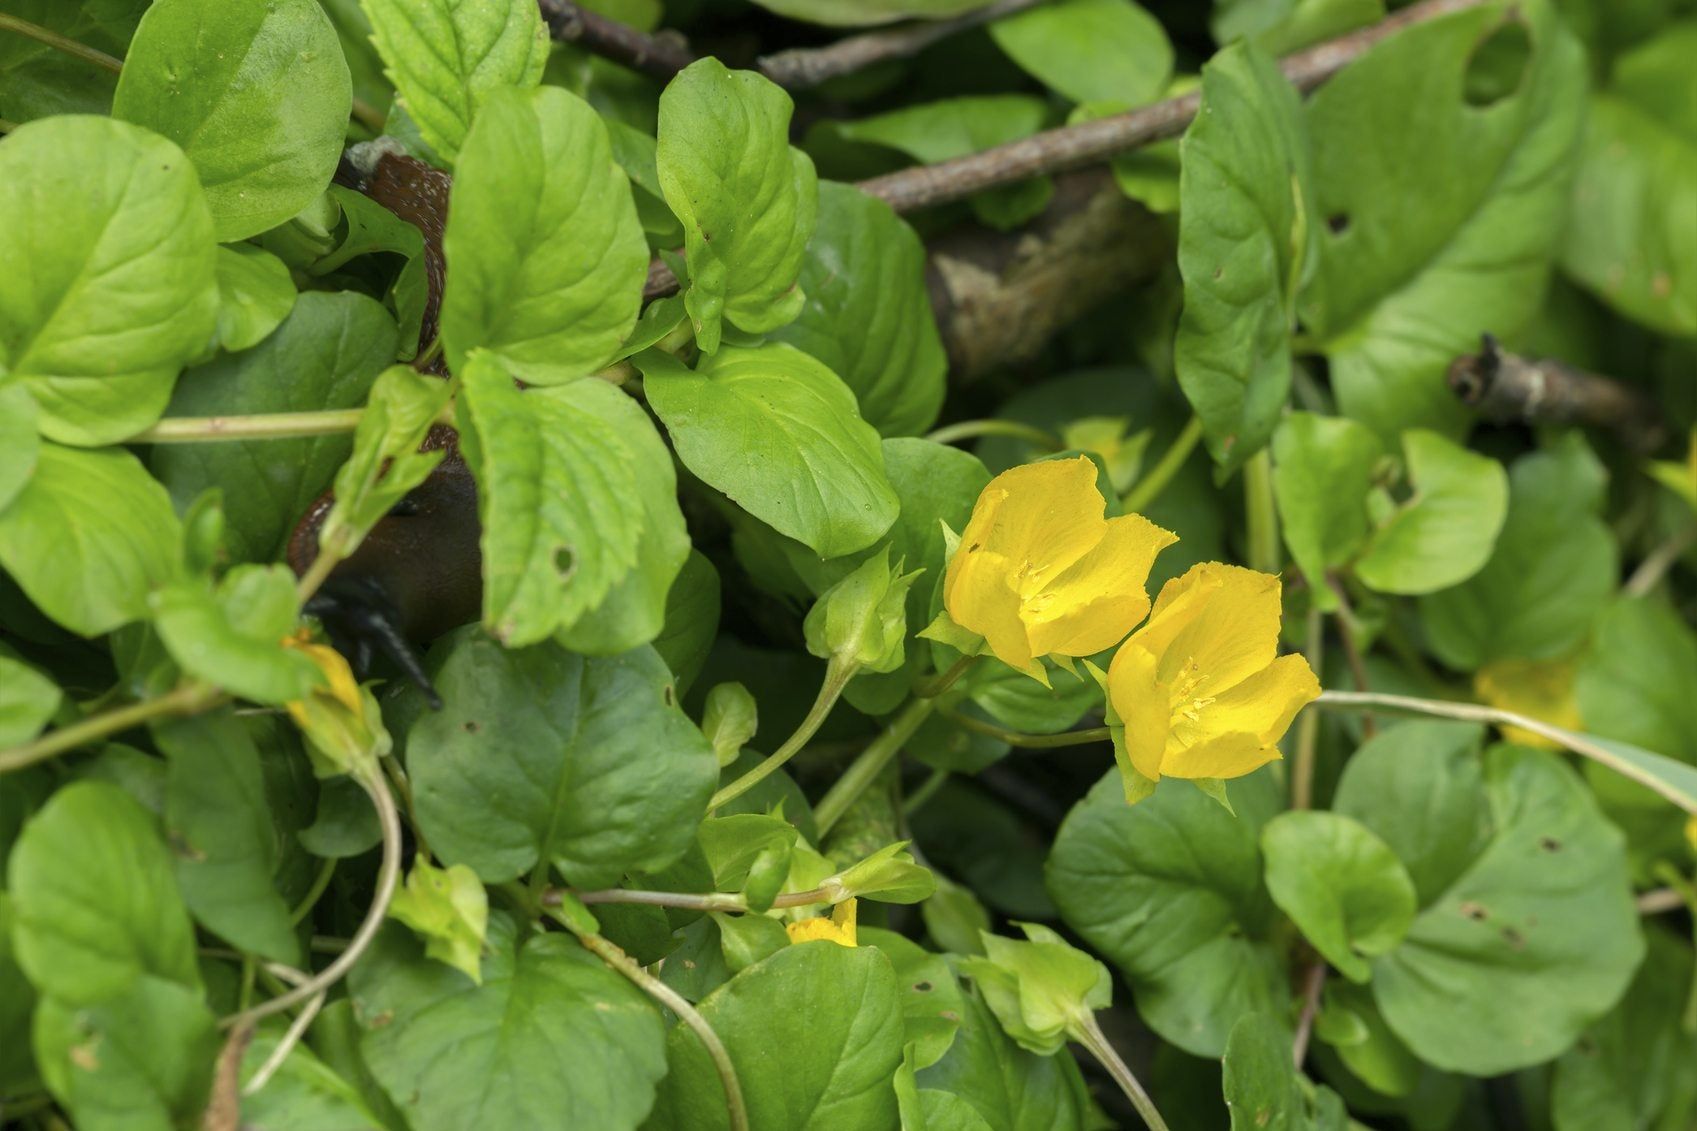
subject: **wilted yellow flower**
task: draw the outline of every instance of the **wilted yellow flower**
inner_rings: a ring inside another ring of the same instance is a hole
[[[1303,656],[1277,656],[1281,609],[1280,581],[1276,576],[1215,562],[1199,564],[1162,588],[1149,621],[1120,648],[1109,669],[1108,694],[1123,723],[1126,752],[1135,770],[1152,780],[1164,775],[1193,779],[1238,777],[1280,757],[1276,744],[1300,709],[1319,695],[1319,684]]]
[[[1568,660],[1546,661],[1503,660],[1487,665],[1474,674],[1475,693],[1488,704],[1570,730],[1581,729],[1582,723],[1574,695],[1575,666]],[[1510,742],[1547,749],[1563,749],[1562,745],[1540,735],[1517,727],[1503,727],[1503,736]]]
[[[1097,468],[1087,457],[1024,464],[997,475],[982,492],[944,578],[944,604],[954,623],[984,637],[991,652],[1004,663],[1043,680],[1043,670],[1035,659],[1044,655],[1087,656],[1115,645],[1148,613],[1150,603],[1144,586],[1156,555],[1178,538],[1137,514],[1104,519],[1105,502],[1096,485]]]
[[[303,652],[325,676],[325,684],[314,688],[306,699],[285,703],[288,713],[308,740],[308,748],[320,777],[346,773],[358,774],[372,771],[377,760],[390,751],[391,739],[383,725],[380,711],[373,696],[358,684],[345,658],[333,648],[309,642],[304,636],[285,638],[283,646]]]
[[[848,947],[856,947],[856,900],[851,897],[835,906],[829,918],[820,917],[810,918],[786,924],[786,932],[792,944],[821,940],[829,941]]]

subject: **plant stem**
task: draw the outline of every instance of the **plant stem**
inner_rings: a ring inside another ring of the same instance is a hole
[[[914,696],[924,699],[933,699],[941,695],[952,687],[966,671],[970,669],[978,659],[978,655],[962,655],[949,669],[919,682],[914,689]]]
[[[349,433],[355,430],[365,410],[361,408],[264,414],[199,417],[167,417],[129,439],[131,443],[167,444],[269,439],[295,439]]]
[[[1298,722],[1297,744],[1291,772],[1291,807],[1297,811],[1311,808],[1319,717],[1315,712],[1304,712]],[[1317,605],[1311,604],[1307,615],[1306,628],[1308,639],[1306,658],[1310,669],[1318,675],[1322,669],[1324,636],[1324,624],[1323,617]]]
[[[1595,761],[1659,794],[1686,812],[1697,812],[1697,796],[1692,796],[1591,738],[1522,714],[1480,704],[1441,701],[1384,693],[1325,690],[1314,703],[1322,708],[1352,710],[1378,708],[1501,726],[1516,727],[1540,735],[1577,754]]]
[[[397,807],[382,779],[374,774],[356,778],[373,803],[380,821],[383,848],[373,901],[364,920],[347,946],[326,968],[286,993],[221,1020],[221,1027],[252,1023],[314,997],[335,984],[351,969],[370,946],[385,920],[401,871],[402,834]]]
[[[576,931],[563,915],[555,918],[573,932],[583,946],[654,999],[676,1014],[698,1037],[714,1064],[723,1086],[731,1131],[749,1131],[748,1115],[736,1071],[727,1049],[711,1026],[695,1007],[669,986],[652,975],[614,943],[599,934]]]
[[[1623,592],[1629,597],[1642,597],[1651,592],[1666,574],[1693,545],[1697,545],[1697,520],[1681,529],[1657,546],[1644,558],[1625,584]]]
[[[1108,1072],[1130,1101],[1150,1131],[1169,1131],[1168,1126],[1143,1087],[1106,1038],[1092,1014],[1087,1014],[1079,1042]]]
[[[1342,584],[1335,578],[1330,577],[1325,580],[1336,596],[1339,606],[1336,618],[1343,650],[1357,691],[1366,692],[1371,690],[1364,656],[1358,644],[1358,631],[1360,624]],[[1362,716],[1362,733],[1365,738],[1373,738],[1377,731],[1377,723],[1369,711]]]
[[[902,810],[903,816],[911,816],[922,808],[950,778],[951,772],[937,767],[920,786],[903,800]]]
[[[705,912],[720,912],[743,913],[749,910],[745,897],[739,893],[693,893],[628,889],[605,889],[594,891],[572,893],[582,904],[639,904]],[[831,902],[831,897],[824,888],[813,888],[805,891],[779,894],[773,901],[772,908],[785,908]],[[564,889],[553,888],[543,893],[541,902],[544,907],[559,906]]]
[[[352,100],[351,117],[374,133],[381,134],[385,125],[385,114],[370,104],[356,97]]]
[[[942,710],[943,716],[964,729],[999,740],[1010,746],[1028,749],[1049,749],[1111,741],[1111,729],[1105,726],[1052,734],[1031,734],[1012,731],[959,712]]]
[[[1639,915],[1656,915],[1686,908],[1686,901],[1684,895],[1673,887],[1665,887],[1645,892],[1636,897],[1635,905]]]
[[[1159,497],[1195,449],[1203,434],[1200,417],[1192,417],[1155,465],[1133,485],[1122,501],[1122,509],[1128,512],[1139,512]]]
[[[121,71],[122,62],[113,56],[63,36],[51,30],[10,15],[0,14],[0,31],[12,31],[116,74]]]
[[[341,547],[326,544],[321,536],[317,554],[297,583],[297,600],[303,608],[322,585],[346,555]]]
[[[1278,573],[1281,564],[1276,503],[1272,483],[1270,451],[1262,449],[1244,464],[1243,475],[1247,519],[1248,561],[1252,568],[1265,573]]]
[[[320,990],[310,998],[300,1013],[293,1021],[271,1053],[242,1089],[241,1093],[244,1097],[254,1095],[264,1088],[288,1057],[318,1014],[326,998],[326,990]]]
[[[323,862],[308,891],[291,913],[290,922],[291,926],[296,926],[308,915],[326,890],[335,872],[338,862],[336,857],[327,857]]]
[[[859,796],[877,777],[929,715],[935,704],[934,699],[914,698],[894,717],[884,731],[865,748],[814,808],[816,824],[821,839],[832,828]]]
[[[1052,432],[1017,421],[994,419],[975,419],[954,423],[928,433],[924,438],[938,444],[951,444],[962,440],[988,436],[999,436],[1022,440],[1049,451],[1060,451],[1064,446],[1063,441]]]
[[[1316,1018],[1327,973],[1327,965],[1321,961],[1316,961],[1308,969],[1305,980],[1303,1002],[1292,1044],[1292,1055],[1295,1068],[1300,1071],[1306,1058],[1313,1025]]]
[[[819,692],[812,706],[795,731],[776,751],[752,769],[715,793],[709,802],[709,812],[739,797],[784,765],[804,747],[828,717],[849,681],[858,669],[858,664],[840,662],[834,657],[828,664]]]
[[[210,685],[196,681],[184,684],[163,695],[89,717],[77,723],[54,730],[28,743],[0,751],[0,774],[16,771],[70,750],[84,746],[160,717],[199,713],[227,701],[228,697]]]

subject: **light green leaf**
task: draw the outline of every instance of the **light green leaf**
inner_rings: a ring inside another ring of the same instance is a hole
[[[1373,431],[1345,417],[1326,417],[1304,412],[1291,412],[1280,422],[1273,439],[1273,483],[1282,533],[1293,558],[1310,584],[1311,597],[1324,611],[1337,608],[1337,596],[1325,581],[1327,571],[1345,564],[1365,542],[1369,527],[1366,497],[1383,450]]]
[[[148,592],[172,579],[177,570],[180,526],[165,491],[129,452],[119,449],[88,451],[43,443],[36,474],[0,516],[0,563],[41,611],[65,627],[86,636],[95,636],[147,615]]]
[[[1484,780],[1494,826],[1491,841],[1460,877],[1415,920],[1401,946],[1374,961],[1372,984],[1376,1000],[1392,1030],[1422,1059],[1438,1068],[1490,1076],[1540,1063],[1565,1051],[1585,1028],[1609,1010],[1625,990],[1644,952],[1622,835],[1601,816],[1595,800],[1576,774],[1552,754],[1499,744],[1487,754]],[[1386,797],[1381,804],[1405,804]]]
[[[781,89],[754,72],[728,70],[711,56],[693,63],[670,82],[660,98],[657,155],[658,176],[668,205],[684,224],[689,282],[684,298],[702,350],[711,354],[719,348],[722,317],[747,333],[768,333],[795,319],[806,297],[796,282],[817,216],[817,181],[811,159],[787,143],[792,101]]]
[[[425,941],[425,955],[463,972],[475,983],[481,982],[480,954],[484,945],[488,921],[488,895],[474,871],[460,863],[444,869],[433,866],[425,855],[417,857],[403,887],[394,895],[388,914],[408,926]]]
[[[0,646],[0,749],[22,744],[35,737],[53,716],[63,699],[63,693],[53,681]]]
[[[1592,96],[1561,252],[1564,270],[1622,314],[1668,335],[1697,334],[1697,228],[1689,222],[1689,204],[1697,190],[1697,114],[1689,108],[1697,96],[1697,73],[1689,64],[1697,45],[1697,18],[1671,24],[1613,62],[1610,87]]]
[[[241,950],[293,966],[301,964],[300,947],[290,916],[290,908],[276,888],[277,847],[259,752],[241,721],[227,712],[155,725],[152,735],[168,759],[165,819],[183,899],[197,920]]]
[[[1291,1035],[1279,1021],[1265,1012],[1246,1014],[1233,1027],[1223,1055],[1223,1093],[1231,1118],[1231,1131],[1344,1131],[1349,1124],[1343,1102],[1324,1086],[1309,1092],[1291,1061]]]
[[[296,302],[297,293],[286,265],[274,255],[250,244],[231,244],[217,249],[216,276],[219,292],[217,339],[221,348],[234,352],[250,349],[271,334],[286,317]]]
[[[1252,37],[1259,45],[1275,55],[1287,54],[1321,40],[1334,38],[1354,28],[1376,22],[1384,16],[1385,0],[1218,0],[1209,24],[1216,41],[1223,45],[1242,37]]]
[[[150,595],[154,623],[168,652],[186,673],[255,702],[274,706],[305,698],[312,687],[321,682],[317,667],[301,652],[282,648],[282,641],[296,626],[299,605],[294,575],[287,566],[238,565],[213,588],[207,580],[186,579]]]
[[[795,320],[773,335],[813,356],[839,375],[857,396],[861,416],[887,437],[920,434],[934,422],[944,397],[947,362],[933,315],[925,277],[925,251],[916,233],[884,203],[850,186],[826,180],[819,185],[820,209],[818,226],[808,247],[798,281],[807,298]]]
[[[408,736],[407,751],[421,826],[439,860],[470,865],[487,884],[523,876],[541,861],[557,869],[572,885],[587,889],[609,886],[627,871],[665,868],[689,847],[718,776],[717,761],[707,740],[682,712],[664,666],[648,647],[610,658],[586,659],[549,644],[509,652],[481,632],[469,630],[448,637],[436,683],[446,706],[421,717]],[[476,800],[501,797],[496,808]]]
[[[943,1059],[915,1075],[927,1114],[967,1106],[956,1122],[932,1124],[934,1131],[1077,1131],[1088,1126],[1089,1101],[1073,1059],[1063,1056],[1045,1057],[1021,1049],[1008,1038],[987,1006],[975,994],[964,997],[958,1035]]]
[[[354,1084],[340,1076],[303,1042],[292,1047],[275,1073],[258,1092],[241,1097],[242,1124],[271,1131],[384,1131],[385,1126],[371,1110]],[[247,1047],[242,1064],[242,1081],[245,1086],[278,1049],[286,1024],[274,1019],[262,1025]],[[316,1035],[324,1024],[321,1018],[313,1030]]]
[[[1413,494],[1380,523],[1355,566],[1356,575],[1371,588],[1384,593],[1418,594],[1446,588],[1475,575],[1489,559],[1508,509],[1508,476],[1497,460],[1465,450],[1434,432],[1415,430],[1403,433],[1402,443]]]
[[[491,356],[478,354],[465,372],[461,411],[473,426],[476,443],[464,447],[478,485],[484,571],[484,624],[510,646],[528,645],[576,624],[582,615],[600,605],[635,566],[647,515],[629,505],[634,496],[664,493],[669,487],[652,475],[639,482],[637,461],[652,456],[649,444],[640,450],[623,437],[653,435],[642,409],[618,388],[598,379],[520,392],[506,368]]]
[[[152,424],[162,413],[179,370],[212,343],[218,306],[212,221],[191,164],[174,144],[133,125],[104,118],[68,116],[26,124],[8,135],[0,155],[0,261],[9,266],[0,276],[0,355],[39,404],[41,433],[61,442],[92,446],[118,441]]]
[[[363,405],[376,376],[395,358],[398,342],[394,321],[375,300],[352,292],[303,293],[278,329],[253,349],[191,370],[178,383],[169,411],[170,416],[210,416],[343,409]],[[221,487],[232,504],[226,512],[229,549],[236,560],[269,561],[279,557],[296,522],[329,484],[353,446],[347,434],[299,439],[156,445],[150,454],[150,467],[183,509],[210,487]]]
[[[1604,611],[1596,622],[1592,643],[1581,660],[1576,679],[1577,700],[1587,728],[1605,737],[1640,746],[1697,765],[1697,634],[1670,608],[1650,600],[1623,598]]]
[[[1017,923],[1028,937],[1024,942],[985,932],[981,937],[985,955],[958,958],[959,972],[973,979],[979,993],[1010,1037],[1022,1048],[1044,1055],[1055,1055],[1069,1039],[1082,1040],[1089,1032],[1093,1013],[1112,1004],[1112,979],[1106,967],[1092,956],[1071,946],[1052,930],[1039,924]]]
[[[23,383],[0,378],[0,512],[4,510],[33,475],[39,456],[41,442],[37,427],[38,409]]]
[[[680,698],[688,692],[706,661],[717,633],[721,604],[720,579],[711,562],[697,550],[692,549],[666,597],[664,626],[652,645],[673,674]]]
[[[443,241],[449,272],[441,310],[441,334],[451,369],[459,373],[470,350],[482,348],[500,356],[511,374],[533,385],[558,385],[592,373],[610,362],[637,320],[649,256],[625,175],[614,162],[601,118],[582,99],[552,86],[534,90],[493,92],[466,139],[456,170],[449,218]]]
[[[964,1002],[961,988],[947,958],[928,950],[897,932],[861,925],[857,930],[857,945],[877,948],[890,959],[902,994],[904,1010],[904,1040],[915,1070],[937,1063],[952,1045],[960,1026]]]
[[[886,477],[877,433],[858,416],[853,394],[834,373],[814,359],[786,345],[770,344],[757,348],[726,347],[692,371],[671,356],[652,350],[636,358],[650,405],[665,424],[680,459],[689,470],[757,518],[828,559],[868,547],[891,527],[900,507]]]
[[[891,962],[881,951],[817,941],[788,947],[751,966],[701,1001],[698,1010],[724,1043],[738,1072],[751,1127],[807,1131],[847,1128],[892,1131],[897,1125],[895,1094],[887,1084],[902,1058],[903,1008]],[[718,1075],[700,1042],[687,1026],[677,1025],[668,1040],[667,1055],[671,1066],[648,1125],[654,1131],[713,1131],[730,1127]]]
[[[859,26],[880,24],[909,17],[940,19],[984,7],[991,0],[755,0],[764,8],[789,18],[833,26]]]
[[[36,1059],[49,1090],[75,1119],[78,1131],[130,1131],[195,1126],[203,1109],[221,1039],[215,1020],[198,991],[156,976],[143,975],[126,989],[79,1007],[52,996],[40,1002],[33,1027]]]
[[[716,685],[708,692],[704,706],[701,729],[712,745],[721,767],[733,762],[758,728],[757,702],[740,682],[727,682]]]
[[[1307,811],[1280,814],[1262,830],[1261,845],[1266,861],[1266,883],[1272,898],[1324,958],[1353,982],[1367,982],[1370,972],[1367,959],[1390,950],[1403,938],[1416,912],[1416,889],[1407,871],[1386,843],[1357,821],[1335,813]]]
[[[633,1131],[649,1108],[655,1083],[666,1071],[663,1027],[658,1010],[638,990],[564,934],[520,933],[509,915],[491,915],[480,985],[459,971],[425,957],[418,942],[402,928],[391,925],[349,977],[355,1012],[365,1029],[361,1044],[372,1072],[416,1131],[455,1131],[475,1127],[546,1127],[565,1119],[597,1131]]]
[[[1569,177],[1581,122],[1586,81],[1583,52],[1548,4],[1513,8],[1493,3],[1409,27],[1365,54],[1325,84],[1308,102],[1320,254],[1318,274],[1303,296],[1303,320],[1331,361],[1330,376],[1341,410],[1391,440],[1401,428],[1430,427],[1456,436],[1468,417],[1441,377],[1450,360],[1473,347],[1482,332],[1513,334],[1537,311],[1566,209]]]
[[[454,0],[362,0],[373,31],[373,39],[399,101],[432,148],[451,163],[456,159],[477,112],[494,92],[512,87],[529,88],[538,85],[548,56],[550,42],[537,5],[529,0],[484,0],[475,4]]]
[[[1075,102],[1117,101],[1133,107],[1156,99],[1162,92],[1172,71],[1173,51],[1161,23],[1133,0],[1061,0],[1057,3],[1042,4],[992,22],[990,36],[1019,66],[1047,86]]]
[[[197,170],[220,242],[242,240],[283,223],[313,201],[329,183],[342,151],[351,107],[351,81],[334,28],[316,0],[267,0],[265,4],[229,3],[224,0],[155,0],[141,21],[124,61],[113,103],[113,116],[144,126],[180,145]]]
[[[38,991],[71,1007],[122,995],[149,976],[200,990],[193,927],[178,891],[170,858],[152,815],[118,786],[86,780],[61,787],[27,823],[9,858],[7,884],[13,913],[12,938],[16,960]]]
[[[407,493],[424,481],[444,458],[443,449],[418,450],[447,402],[451,391],[449,384],[404,365],[393,365],[376,376],[355,433],[351,455],[334,476],[334,500],[319,532],[320,545],[332,546],[346,556]],[[471,440],[462,429],[461,444],[466,447]]]
[[[1280,804],[1274,778],[1264,771],[1232,783],[1236,817],[1184,781],[1167,783],[1134,807],[1127,805],[1118,771],[1109,771],[1067,817],[1055,841],[1047,866],[1048,887],[1066,923],[1126,974],[1139,1014],[1160,1036],[1196,1056],[1220,1056],[1234,1022],[1246,1012],[1265,1011],[1281,1016],[1289,999],[1286,975],[1268,940],[1276,915],[1261,878],[1260,829]]]
[[[1202,69],[1202,106],[1181,142],[1179,267],[1184,280],[1184,306],[1173,354],[1180,384],[1199,415],[1216,462],[1233,468],[1268,443],[1288,395],[1291,377],[1290,343],[1296,293],[1309,256],[1312,222],[1308,144],[1295,91],[1269,55],[1245,42],[1226,48]]]
[[[1619,573],[1618,549],[1609,527],[1599,518],[1607,475],[1577,432],[1563,445],[1520,458],[1511,469],[1509,512],[1489,561],[1482,570],[1458,586],[1421,597],[1420,610],[1428,641],[1437,657],[1453,669],[1468,670],[1502,659],[1551,660],[1570,654],[1588,635],[1592,622],[1615,591]]]

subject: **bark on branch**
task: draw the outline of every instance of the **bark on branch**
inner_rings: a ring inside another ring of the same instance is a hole
[[[1499,423],[1554,424],[1579,424],[1613,431],[1631,448],[1642,453],[1655,450],[1666,438],[1666,430],[1655,403],[1640,391],[1615,379],[1585,371],[1554,359],[1531,359],[1502,350],[1493,335],[1483,335],[1480,352],[1458,356],[1448,367],[1447,380],[1452,390],[1483,419]]]

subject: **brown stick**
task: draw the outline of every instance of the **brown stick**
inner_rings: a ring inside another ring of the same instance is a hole
[[[542,15],[553,39],[559,42],[577,44],[590,52],[662,81],[669,80],[697,58],[678,34],[670,31],[651,35],[565,0],[538,0]]]
[[[1046,0],[996,0],[986,6],[946,20],[916,22],[848,37],[823,47],[790,49],[759,57],[758,68],[768,79],[789,90],[811,89],[830,79],[857,72],[885,61],[912,57],[931,45],[964,31],[1035,6]]]
[[[1478,354],[1459,355],[1450,365],[1446,376],[1451,389],[1482,418],[1498,423],[1581,424],[1612,430],[1633,449],[1644,452],[1655,450],[1666,438],[1666,429],[1654,402],[1640,391],[1614,379],[1591,373],[1554,359],[1531,359],[1502,350],[1493,335],[1485,334]]]

